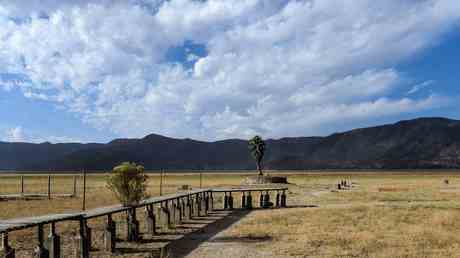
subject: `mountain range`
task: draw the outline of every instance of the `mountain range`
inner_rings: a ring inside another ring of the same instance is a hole
[[[460,168],[460,121],[444,118],[419,118],[386,125],[351,130],[322,137],[296,137],[266,140],[267,149],[263,165],[265,169],[293,170],[320,169],[400,169],[431,168]],[[57,144],[45,143],[40,144],[0,142],[0,170],[47,170],[72,171],[85,169],[90,170],[107,170],[124,161],[132,161],[143,165],[148,169],[166,169],[183,170],[187,169],[224,170],[240,170],[255,169],[255,163],[248,150],[247,140],[233,139],[211,142],[171,138],[159,135],[152,134],[140,139],[117,139],[105,144],[97,143],[61,143]]]

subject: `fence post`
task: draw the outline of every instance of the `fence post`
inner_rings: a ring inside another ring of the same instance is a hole
[[[82,206],[82,210],[86,210],[86,170],[83,170],[83,195]]]
[[[21,195],[24,195],[24,177],[22,174],[20,179],[21,183]]]
[[[51,175],[48,175],[48,198],[50,201],[51,197]]]
[[[162,196],[162,191],[163,177],[163,169],[161,169],[160,174],[160,196]]]
[[[73,179],[73,192],[72,196],[75,197],[77,196],[77,178],[74,174]]]

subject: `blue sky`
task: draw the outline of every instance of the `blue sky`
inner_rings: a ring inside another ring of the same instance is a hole
[[[0,1],[0,117],[0,141],[61,142],[75,141],[90,142],[106,142],[118,137],[141,137],[150,133],[207,140],[248,137],[257,133],[267,138],[294,136],[326,135],[334,132],[425,116],[439,116],[460,119],[458,73],[460,50],[460,2],[447,0],[387,1],[344,1],[339,4],[334,0],[312,1],[263,0],[225,1],[210,0],[206,1],[179,0],[163,1],[132,0],[128,1],[50,1]]]

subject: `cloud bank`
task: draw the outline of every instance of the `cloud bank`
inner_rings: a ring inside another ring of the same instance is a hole
[[[211,0],[205,1],[178,0],[164,1],[48,1],[0,1],[0,89],[10,90],[16,88],[23,92],[25,97],[52,102],[77,116],[90,125],[125,136],[141,136],[152,132],[179,137],[190,137],[207,140],[234,137],[246,138],[257,133],[267,137],[295,136],[321,133],[325,126],[435,108],[445,103],[446,98],[432,93],[415,97],[405,94],[413,83],[410,78],[395,68],[397,64],[436,44],[445,35],[458,26],[460,15],[460,2],[447,0],[389,1],[355,0],[337,2],[333,0],[310,1],[252,0],[230,1]],[[410,87],[398,95],[398,88]]]

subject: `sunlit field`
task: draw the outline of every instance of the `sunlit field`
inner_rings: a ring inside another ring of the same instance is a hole
[[[196,249],[196,257],[216,257],[208,254],[220,254],[224,257],[244,257],[245,252],[267,257],[458,257],[460,250],[460,173],[450,172],[414,172],[335,172],[323,173],[319,172],[302,174],[289,173],[288,209],[255,210],[245,216],[235,225],[222,232],[219,237],[226,239],[226,244],[213,251],[213,245]],[[57,198],[34,200],[0,200],[0,219],[55,213],[80,211],[82,202],[81,189],[82,180],[78,179],[77,198]],[[117,203],[105,186],[106,175],[88,175],[86,203],[88,209]],[[200,187],[200,176],[196,174],[165,174],[162,188],[163,194],[177,192],[182,185],[188,185],[195,189]],[[202,188],[230,186],[237,186],[248,174],[202,174]],[[47,176],[27,176],[25,182],[26,192],[47,192]],[[73,188],[73,176],[61,176],[53,177],[52,193],[71,193]],[[19,177],[12,175],[0,177],[0,194],[20,192]],[[33,237],[34,231],[23,230],[11,234],[15,245],[25,246],[24,237]],[[152,174],[149,179],[149,195],[155,196],[160,194],[160,177]],[[353,187],[347,190],[336,190],[337,182],[342,179],[353,181]],[[95,227],[102,226],[103,220],[96,220],[91,222]],[[236,207],[239,207],[239,195],[235,197]],[[61,225],[60,230],[64,231],[68,228]],[[227,249],[236,245],[240,248]]]

